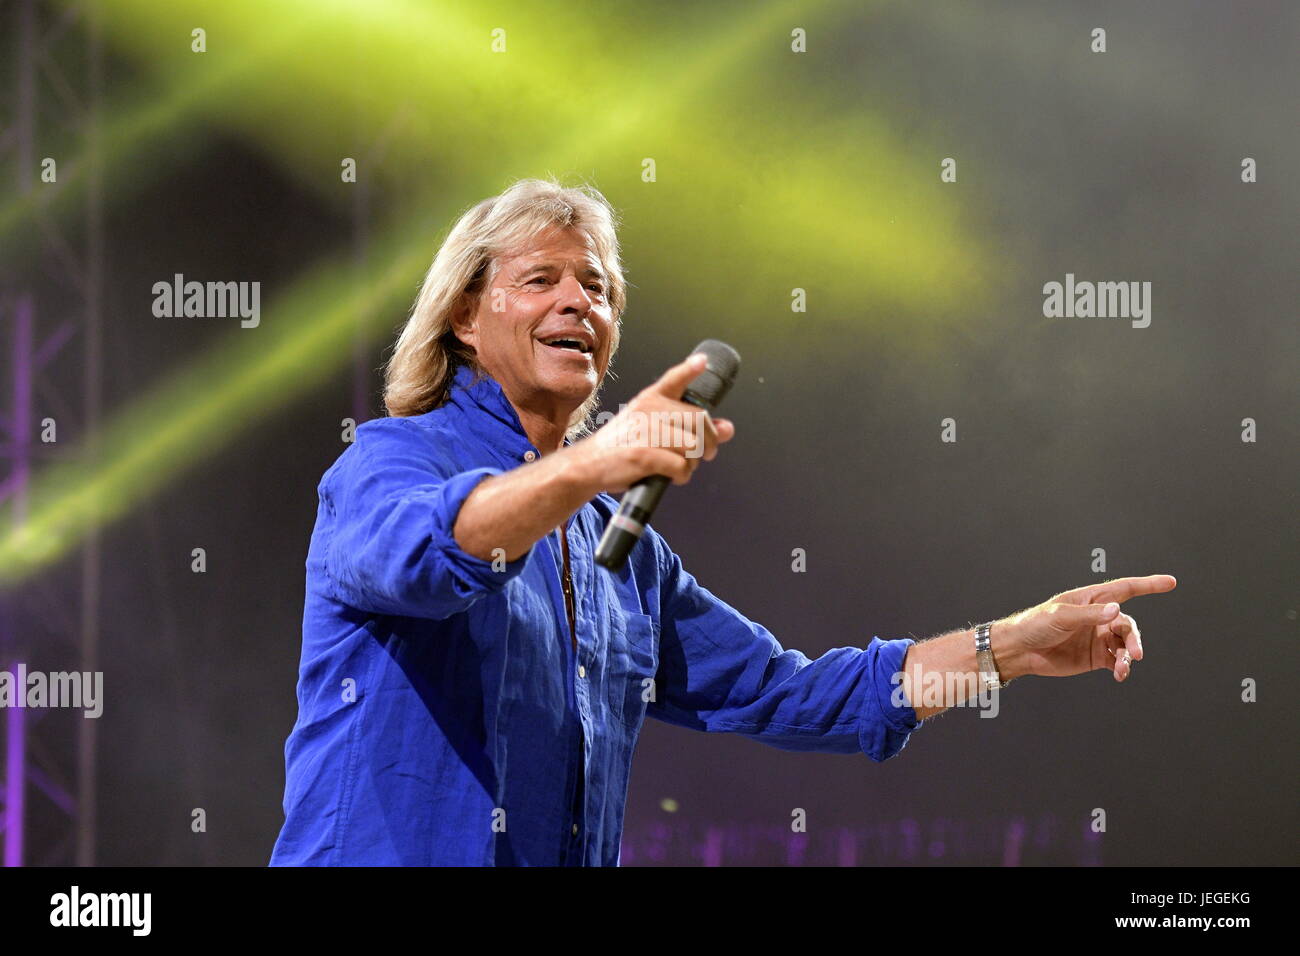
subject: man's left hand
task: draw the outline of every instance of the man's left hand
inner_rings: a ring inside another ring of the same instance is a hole
[[[1085,586],[1061,593],[1043,603],[994,623],[990,633],[995,659],[1017,662],[1012,675],[1071,676],[1097,669],[1110,669],[1116,681],[1126,680],[1134,663],[1144,657],[1138,624],[1131,615],[1121,612],[1119,605],[1132,597],[1172,591],[1178,583],[1172,575],[1159,574],[1140,577],[1128,577]]]

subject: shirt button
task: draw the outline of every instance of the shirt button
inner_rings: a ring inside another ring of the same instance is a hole
[[[578,824],[574,823],[572,826],[572,834],[576,836],[579,830]]]
[[[526,462],[531,462],[535,460],[537,456],[536,452],[530,449],[524,453],[523,457]]]
[[[577,674],[580,679],[584,679],[586,675],[585,667],[583,665],[579,665],[577,669]]]

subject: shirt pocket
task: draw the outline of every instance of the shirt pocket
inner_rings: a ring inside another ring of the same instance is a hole
[[[643,722],[648,705],[656,698],[655,680],[658,662],[658,627],[650,615],[629,611],[615,604],[610,607],[611,632],[609,645],[607,690],[611,712],[629,729],[635,732]]]

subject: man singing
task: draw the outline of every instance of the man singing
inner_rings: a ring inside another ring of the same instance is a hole
[[[899,752],[921,721],[973,695],[1025,674],[1067,676],[1107,667],[1120,682],[1143,655],[1138,627],[1118,602],[1175,587],[1167,574],[1083,586],[996,622],[922,641],[873,639],[867,647],[838,647],[810,661],[702,587],[651,526],[616,574],[594,564],[592,555],[622,491],[656,473],[682,485],[736,433],[733,424],[682,402],[682,393],[704,366],[699,355],[670,368],[603,427],[590,431],[598,394],[618,345],[626,295],[612,209],[596,190],[527,179],[465,212],[439,249],[387,368],[385,400],[390,416],[360,425],[355,441],[323,476],[308,559],[297,721],[286,744],[285,822],[273,852],[272,865],[617,865],[632,755],[645,716],[696,730],[737,733],[785,750],[861,753],[880,762]],[[920,694],[935,673],[951,678],[939,700]],[[679,425],[649,432],[640,424],[654,416]]]

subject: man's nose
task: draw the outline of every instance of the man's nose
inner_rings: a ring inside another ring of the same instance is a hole
[[[574,276],[565,276],[561,281],[559,287],[560,300],[558,305],[561,312],[576,312],[584,316],[591,310],[593,302],[582,283]]]

